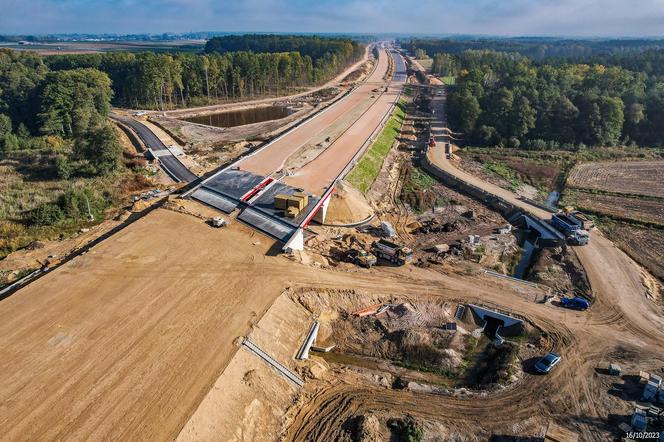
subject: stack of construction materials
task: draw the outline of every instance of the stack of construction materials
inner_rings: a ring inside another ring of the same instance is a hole
[[[297,192],[291,195],[281,194],[275,195],[274,202],[275,208],[281,210],[285,210],[285,217],[294,218],[308,205],[308,195],[302,192]]]

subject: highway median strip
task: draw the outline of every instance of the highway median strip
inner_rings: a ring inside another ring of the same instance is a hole
[[[351,171],[346,180],[363,193],[367,192],[377,177],[385,159],[400,132],[400,128],[403,123],[405,116],[405,109],[403,100],[400,100],[387,123],[375,141]]]

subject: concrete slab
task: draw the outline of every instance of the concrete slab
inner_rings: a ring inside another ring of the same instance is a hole
[[[241,197],[265,180],[265,176],[259,175],[249,172],[240,170],[228,169],[205,182],[202,187],[207,188],[221,195],[235,199],[239,201]]]
[[[278,219],[252,207],[247,207],[236,218],[251,226],[282,242],[287,242],[290,237],[297,231],[297,227],[283,222]]]
[[[506,328],[523,322],[522,320],[506,315],[490,309],[471,304],[467,304],[475,313],[478,317],[484,320],[488,317],[503,321],[503,327]]]
[[[228,198],[210,190],[204,188],[200,188],[191,195],[192,198],[218,209],[227,214],[231,213],[238,207],[238,201],[233,199]]]

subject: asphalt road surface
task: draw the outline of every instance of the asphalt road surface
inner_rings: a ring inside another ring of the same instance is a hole
[[[174,156],[157,136],[143,124],[131,118],[126,118],[115,115],[113,117],[130,127],[139,137],[148,148],[159,153],[158,160],[166,172],[175,180],[179,182],[190,182],[199,178],[190,171]]]

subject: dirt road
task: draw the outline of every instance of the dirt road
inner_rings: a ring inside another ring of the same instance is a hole
[[[289,185],[302,188],[316,195],[322,195],[328,187],[332,184],[339,174],[353,158],[385,117],[398,99],[403,85],[403,81],[395,81],[390,84],[387,92],[381,94],[366,112],[322,153],[283,181]],[[401,57],[396,53],[393,57]]]
[[[388,65],[387,57],[389,56],[385,51],[381,51],[377,66],[369,78],[346,97],[341,100],[286,135],[276,140],[268,146],[243,160],[238,165],[241,169],[258,174],[268,175],[281,169],[287,160],[291,156],[312,138],[332,124],[350,110],[366,100],[377,100],[372,95],[379,96],[371,91],[385,84],[382,79],[387,71]]]
[[[423,295],[455,300],[464,299],[468,302],[492,303],[527,318],[545,333],[546,341],[543,351],[554,350],[561,353],[564,363],[547,377],[527,373],[511,387],[480,395],[445,395],[413,392],[378,386],[351,372],[338,372],[328,381],[312,382],[308,385],[309,399],[305,406],[295,410],[284,440],[338,440],[347,434],[346,430],[358,416],[379,415],[390,417],[409,415],[424,421],[441,423],[449,440],[486,440],[495,434],[529,436],[540,435],[548,420],[552,419],[580,433],[582,441],[609,441],[616,429],[610,420],[612,415],[619,416],[631,413],[630,403],[610,395],[611,382],[620,383],[620,379],[599,377],[597,368],[616,361],[629,371],[637,369],[656,370],[664,364],[664,355],[660,350],[664,340],[664,328],[649,315],[639,315],[643,308],[654,309],[646,300],[638,296],[624,297],[616,304],[605,298],[599,301],[587,312],[574,312],[546,304],[540,304],[498,282],[481,285],[484,281],[476,279],[465,293],[460,293],[454,283],[443,278]],[[375,288],[369,293],[388,293],[394,287],[390,284],[380,288]],[[413,287],[412,296],[418,296],[420,286],[410,281]],[[425,284],[430,275],[422,274],[419,282]],[[630,288],[628,284],[617,288]]]
[[[197,218],[159,209],[93,249],[0,303],[0,368],[4,374],[0,382],[0,426],[5,440],[131,440],[169,440],[173,438],[236,350],[232,343],[234,338],[244,333],[255,318],[260,316],[283,289],[283,280],[264,264],[270,243],[237,224],[232,229],[213,230]]]

